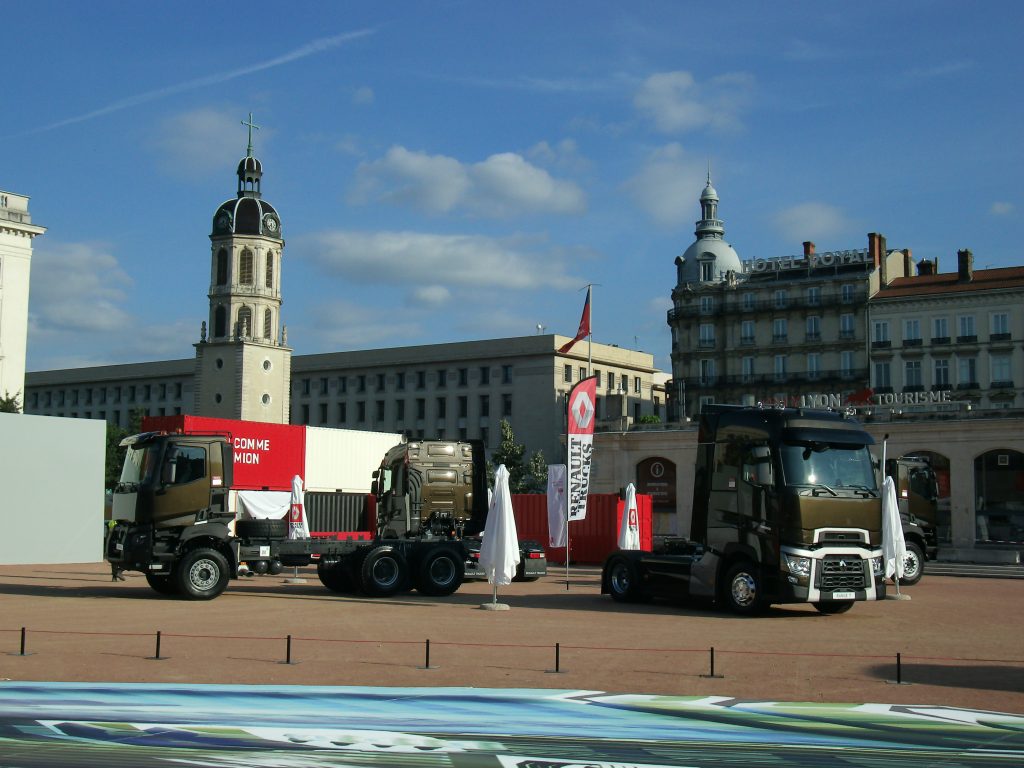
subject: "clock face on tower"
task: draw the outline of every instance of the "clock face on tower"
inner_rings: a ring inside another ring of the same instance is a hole
[[[278,229],[278,225],[277,221],[273,216],[268,214],[264,219],[264,227],[268,232],[272,233],[276,233]]]

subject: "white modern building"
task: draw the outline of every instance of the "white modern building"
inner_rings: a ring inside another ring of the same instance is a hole
[[[44,233],[45,228],[32,224],[28,208],[29,197],[0,190],[0,396],[17,396],[24,407],[26,348],[31,264],[34,238]]]

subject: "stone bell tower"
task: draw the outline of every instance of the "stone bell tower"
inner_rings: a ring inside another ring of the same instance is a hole
[[[262,164],[253,154],[252,131],[259,128],[248,119],[249,139],[246,155],[238,164],[237,196],[222,203],[213,214],[208,320],[202,324],[201,338],[196,347],[195,410],[196,415],[288,424],[290,409],[291,350],[281,323],[281,273],[284,245],[280,215],[261,195]]]

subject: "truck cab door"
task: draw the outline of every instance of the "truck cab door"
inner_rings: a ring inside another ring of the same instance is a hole
[[[164,452],[152,501],[152,517],[155,527],[172,527],[206,521],[211,501],[211,486],[209,446],[201,443],[178,442],[169,444]]]

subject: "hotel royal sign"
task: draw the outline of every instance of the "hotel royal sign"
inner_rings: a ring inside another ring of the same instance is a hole
[[[867,248],[854,250],[830,251],[816,254],[753,259],[743,263],[743,269],[745,274],[757,274],[802,269],[814,269],[866,264],[870,262]]]

